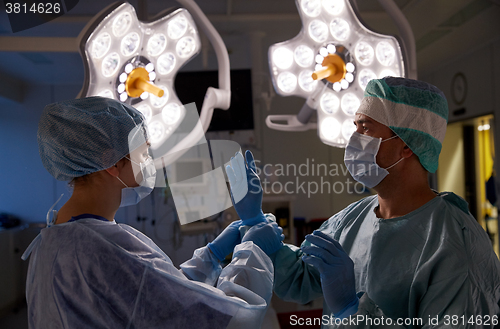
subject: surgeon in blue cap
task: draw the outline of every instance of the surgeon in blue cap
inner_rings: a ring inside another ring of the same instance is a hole
[[[330,218],[314,233],[306,237],[300,248],[286,244],[273,256],[275,271],[274,291],[283,300],[306,303],[320,296],[324,296],[322,328],[363,328],[386,327],[413,328],[457,328],[498,327],[500,314],[500,263],[484,230],[471,215],[464,200],[450,192],[437,193],[428,186],[428,174],[436,171],[447,124],[448,107],[445,96],[438,88],[425,82],[401,78],[386,77],[369,81],[355,119],[356,129],[345,150],[344,162],[354,179],[374,189],[377,193],[352,204]]]
[[[180,271],[174,267],[169,257],[150,239],[130,226],[118,223],[113,219],[119,207],[137,203],[151,192],[155,185],[156,170],[148,151],[148,137],[143,115],[133,107],[108,98],[92,97],[49,104],[44,108],[39,124],[38,135],[39,151],[43,165],[58,180],[71,181],[73,186],[72,197],[54,214],[53,219],[32,243],[22,258],[30,257],[26,289],[29,327],[35,328],[259,328],[272,295],[273,269],[270,258],[282,245],[282,230],[273,222],[262,220],[250,229],[242,240],[240,232],[241,221],[232,222],[210,245],[195,250],[192,258],[181,265]],[[232,262],[222,270],[221,261],[233,252]],[[259,236],[253,233],[259,228]]]

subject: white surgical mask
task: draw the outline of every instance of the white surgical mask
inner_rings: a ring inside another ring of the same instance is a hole
[[[402,158],[387,168],[381,168],[376,162],[376,157],[381,143],[397,137],[397,135],[384,140],[354,132],[347,145],[345,151],[344,162],[348,170],[354,179],[359,182],[370,188],[372,188],[379,184],[390,172],[387,171],[405,158]]]
[[[151,193],[155,185],[156,177],[156,171],[153,160],[150,156],[147,160],[141,163],[138,163],[128,158],[127,159],[139,166],[143,177],[141,183],[136,187],[128,187],[118,176],[117,178],[126,186],[121,191],[121,200],[120,207],[123,207],[136,204]]]

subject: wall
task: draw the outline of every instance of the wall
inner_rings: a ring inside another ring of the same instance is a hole
[[[465,198],[465,184],[463,144],[463,127],[461,123],[454,123],[448,125],[446,134],[439,160],[439,167],[437,172],[438,180],[438,187],[439,191],[452,191],[463,198]]]

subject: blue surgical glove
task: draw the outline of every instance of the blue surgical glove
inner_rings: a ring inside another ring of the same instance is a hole
[[[243,237],[242,242],[251,241],[255,244],[267,254],[272,259],[273,254],[275,254],[283,245],[284,236],[282,228],[278,226],[276,222],[269,222],[265,223],[259,223],[250,228]]]
[[[306,241],[312,244],[312,245],[302,247],[302,251],[306,254],[301,258],[304,262],[314,267],[319,271],[324,298],[330,309],[337,318],[345,318],[357,312],[359,303],[355,288],[354,264],[350,258],[339,243],[327,235],[319,231],[314,231],[312,235],[306,235]]]
[[[251,152],[248,149],[245,154],[246,160],[246,164],[241,153],[237,152],[235,156],[230,159],[231,165],[226,166],[226,171],[229,181],[231,189],[231,198],[235,208],[241,220],[243,220],[243,225],[247,225],[251,226],[266,221],[265,217],[262,211],[262,203],[263,191],[260,180],[256,172],[255,162]]]
[[[233,252],[234,247],[241,242],[241,238],[239,230],[240,226],[242,226],[242,221],[238,220],[233,222],[224,229],[223,232],[207,245],[208,247],[216,257],[220,261],[224,260],[227,255]]]

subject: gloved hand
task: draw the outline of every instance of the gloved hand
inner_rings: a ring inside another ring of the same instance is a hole
[[[284,236],[282,228],[278,226],[276,222],[269,222],[265,223],[259,223],[250,228],[244,236],[242,240],[242,243],[246,241],[251,241],[262,249],[266,254],[272,258],[272,255],[278,251],[283,245]]]
[[[245,154],[247,165],[241,153],[237,152],[235,156],[231,158],[231,165],[226,166],[226,171],[229,181],[231,189],[231,197],[236,210],[241,220],[243,220],[243,225],[247,225],[251,226],[261,222],[266,222],[265,217],[262,211],[262,204],[263,190],[259,178],[256,173],[255,161],[251,152],[248,149]]]
[[[242,226],[242,221],[238,220],[233,222],[225,228],[221,234],[215,238],[212,242],[208,243],[208,247],[217,258],[220,261],[224,260],[227,255],[233,252],[235,246],[241,242],[241,238],[239,230],[240,226]]]
[[[320,276],[324,298],[330,309],[337,318],[342,318],[347,317],[357,312],[359,300],[356,294],[355,286],[354,265],[350,258],[339,243],[327,235],[319,231],[314,231],[312,235],[307,235],[305,240],[314,245],[307,246],[303,246],[302,250],[306,255],[302,256],[302,260],[306,263],[313,266],[320,272]]]

